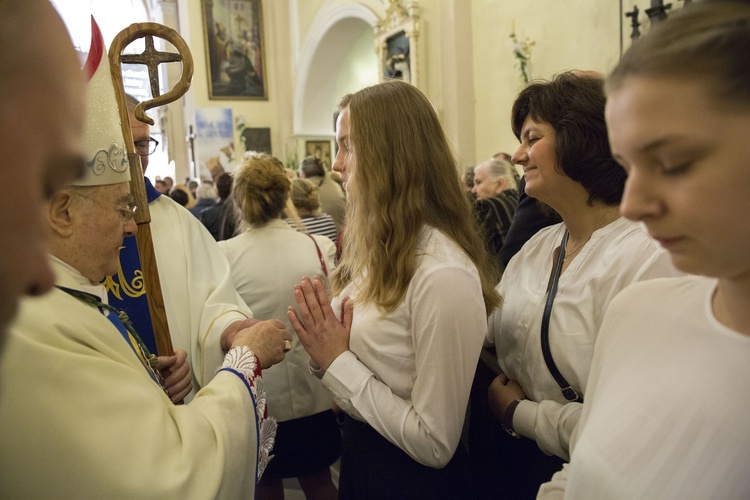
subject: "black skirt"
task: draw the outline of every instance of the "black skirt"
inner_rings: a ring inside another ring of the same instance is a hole
[[[535,441],[523,437],[519,439],[513,437],[503,430],[500,424],[491,413],[487,399],[488,388],[496,375],[480,359],[472,388],[470,403],[469,450],[473,483],[478,498],[490,498],[520,500],[534,500],[541,485],[550,480],[553,474],[561,469],[564,461],[556,456],[547,456],[539,448]]]
[[[339,498],[347,500],[352,499],[453,499],[474,497],[468,467],[468,456],[460,443],[451,461],[443,469],[435,469],[418,463],[402,450],[391,443],[366,423],[347,417],[343,429],[343,441],[339,487]]]
[[[264,478],[287,478],[304,476],[327,468],[335,462],[340,456],[342,439],[341,432],[333,411],[329,410],[309,416],[278,423],[275,445],[271,453],[274,457],[269,463],[263,475]]]

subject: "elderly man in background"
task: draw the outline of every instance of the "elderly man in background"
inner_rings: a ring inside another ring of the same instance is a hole
[[[281,360],[291,337],[280,322],[263,322],[238,332],[216,378],[187,405],[172,404],[190,390],[191,375],[184,350],[168,358],[151,356],[126,316],[109,305],[101,279],[117,269],[122,238],[137,231],[133,218],[136,208],[129,190],[129,172],[106,54],[93,49],[99,60],[88,61],[84,69],[90,77],[87,93],[89,103],[96,103],[96,110],[89,107],[86,120],[86,169],[83,178],[52,196],[44,212],[56,276],[56,290],[40,298],[27,298],[22,302],[19,317],[11,329],[0,377],[0,489],[7,498],[252,498],[257,477],[262,474],[275,435],[275,422],[266,419],[261,370]]]
[[[0,86],[0,154],[4,184],[9,187],[0,199],[0,231],[3,235],[0,254],[0,348],[8,324],[15,314],[18,299],[21,294],[37,295],[46,292],[52,286],[54,279],[48,260],[40,210],[41,203],[57,189],[80,174],[84,165],[82,154],[83,100],[84,82],[79,70],[79,61],[62,22],[48,0],[27,0],[23,1],[0,1]],[[39,140],[43,130],[44,140]]]
[[[144,178],[151,217],[151,228],[154,248],[172,342],[175,347],[187,351],[194,377],[193,384],[197,390],[211,380],[234,336],[238,331],[254,324],[252,313],[233,287],[228,263],[212,237],[199,220],[168,197],[161,194],[153,187],[148,178]],[[134,237],[125,239],[120,255],[120,268],[105,280],[110,302],[127,313],[149,349],[154,352],[156,348],[143,281],[139,277],[142,269]],[[153,152],[149,126],[134,118],[134,111],[139,102],[130,96],[126,96],[133,139],[145,173],[149,163],[149,155]]]
[[[519,198],[516,179],[513,164],[506,160],[500,159],[493,159],[478,164],[474,169],[474,183],[472,191],[477,196],[476,212],[483,230],[487,249],[499,264],[499,255],[512,221]]]

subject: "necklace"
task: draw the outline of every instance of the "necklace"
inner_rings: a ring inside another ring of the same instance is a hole
[[[570,257],[575,254],[582,249],[585,244],[588,243],[593,235],[593,232],[587,239],[573,250],[571,251],[566,251],[565,257],[564,257],[563,261],[565,261]]]
[[[593,233],[602,227],[609,209],[605,209],[602,214],[597,225],[588,238],[575,248],[571,251],[567,251],[565,247],[565,255],[563,261],[564,263],[567,259],[576,254],[592,239]],[[567,246],[568,239],[566,237],[565,244],[566,248]]]

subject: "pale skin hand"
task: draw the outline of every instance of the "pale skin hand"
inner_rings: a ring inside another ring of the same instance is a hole
[[[502,421],[503,416],[508,406],[516,399],[528,399],[520,385],[516,381],[508,379],[507,375],[501,373],[492,382],[488,390],[488,401],[491,412],[498,421]]]
[[[157,356],[157,368],[164,379],[164,386],[168,393],[173,403],[177,403],[183,400],[189,394],[192,389],[192,375],[190,366],[187,360],[187,354],[185,350],[179,349],[175,349],[173,356]]]
[[[295,287],[295,297],[299,311],[299,316],[294,308],[290,307],[287,313],[291,324],[314,364],[325,369],[340,355],[349,349],[349,340],[353,314],[353,306],[348,297],[343,300],[341,306],[341,322],[337,319],[331,306],[323,281],[319,276],[315,276],[314,281],[304,277],[300,284]]]
[[[283,360],[285,355],[284,350],[285,344],[285,340],[291,341],[292,339],[284,324],[277,320],[258,321],[251,327],[242,329],[234,335],[231,347],[245,346],[252,350],[257,357],[261,364],[261,368],[267,368]]]
[[[221,336],[220,343],[222,350],[226,353],[232,346],[232,342],[239,331],[251,327],[260,322],[260,320],[252,318],[247,318],[249,319],[235,321],[227,326]]]

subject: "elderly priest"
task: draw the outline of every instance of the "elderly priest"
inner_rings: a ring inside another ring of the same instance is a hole
[[[136,231],[128,181],[130,177],[106,54],[94,61],[88,60],[84,69],[88,75],[86,131],[87,172],[82,179],[53,196],[45,212],[57,281],[55,290],[43,297],[24,299],[10,335],[0,369],[0,490],[5,498],[253,498],[257,477],[262,474],[275,434],[275,422],[265,419],[265,402],[260,370],[281,360],[290,336],[279,322],[262,322],[237,334],[216,376],[186,405],[174,405],[167,391],[176,399],[190,388],[190,373],[183,350],[165,359],[151,356],[126,317],[107,304],[107,295],[100,281],[117,268],[118,251],[124,236]]]

